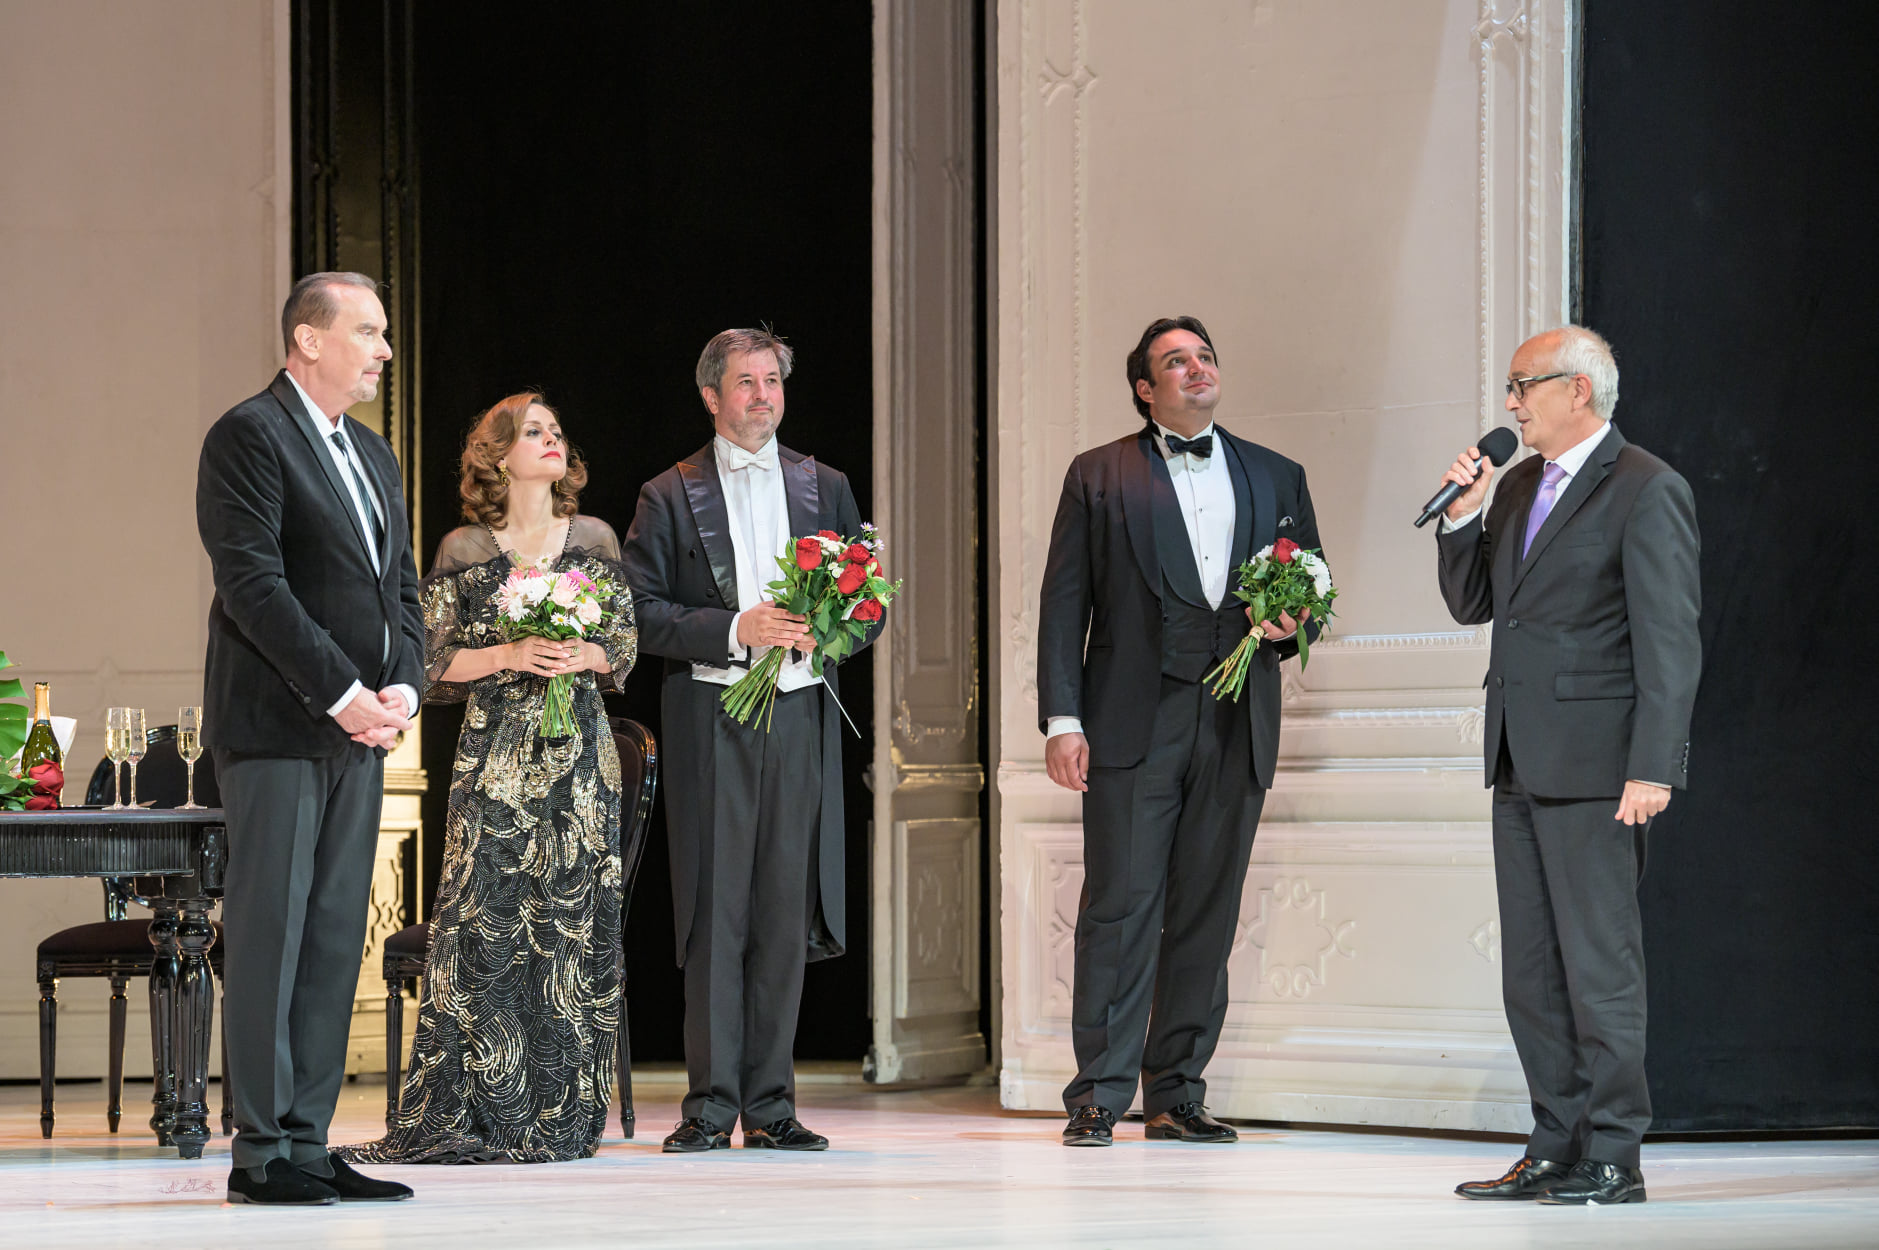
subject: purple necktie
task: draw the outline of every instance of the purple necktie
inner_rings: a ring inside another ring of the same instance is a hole
[[[1522,548],[1522,559],[1524,560],[1535,538],[1555,504],[1559,485],[1566,476],[1565,470],[1556,462],[1548,462],[1545,467],[1540,488],[1531,507]]]

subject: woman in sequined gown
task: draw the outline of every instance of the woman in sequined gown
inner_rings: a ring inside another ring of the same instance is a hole
[[[413,1044],[398,1111],[382,1140],[340,1149],[347,1159],[383,1163],[547,1162],[592,1156],[601,1135],[611,1100],[620,1012],[620,765],[599,692],[618,688],[638,655],[633,609],[612,528],[575,510],[587,474],[539,394],[506,398],[478,419],[464,450],[462,492],[469,524],[446,535],[420,592],[427,633],[425,703],[466,703],[449,792],[446,841]],[[584,640],[502,640],[494,596],[513,568],[529,562],[554,571],[577,568],[616,587],[605,622]],[[576,733],[560,740],[538,737],[548,676],[573,672]]]

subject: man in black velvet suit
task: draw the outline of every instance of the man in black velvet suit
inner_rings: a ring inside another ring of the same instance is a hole
[[[416,575],[398,465],[386,440],[344,414],[352,403],[372,400],[390,351],[374,282],[360,274],[322,273],[297,282],[282,314],[286,364],[267,389],[230,410],[209,429],[201,451],[196,500],[200,536],[212,563],[215,593],[208,620],[203,739],[215,758],[230,845],[224,902],[227,1079],[237,1126],[227,1197],[237,1203],[305,1204],[409,1198],[406,1186],[364,1178],[327,1150],[327,1134],[340,1086],[364,939],[382,795],[383,755],[415,712],[425,667]]]
[[[1593,332],[1571,325],[1530,339],[1512,357],[1505,406],[1517,416],[1523,442],[1540,453],[1513,465],[1484,517],[1481,512],[1493,467],[1475,471],[1473,447],[1445,475],[1467,489],[1449,508],[1438,534],[1440,589],[1458,623],[1495,625],[1486,689],[1485,778],[1493,790],[1493,832],[1506,1014],[1530,1089],[1535,1125],[1522,1159],[1502,1177],[1457,1187],[1464,1197],[1579,1205],[1645,1201],[1638,1152],[1652,1115],[1645,1073],[1645,968],[1637,893],[1649,822],[1687,782],[1688,733],[1700,671],[1698,539],[1691,488],[1668,464],[1625,440],[1610,420],[1618,395],[1618,371],[1609,346]]]
[[[684,970],[686,1059],[690,1087],[666,1152],[724,1149],[741,1117],[745,1147],[821,1151],[829,1143],[797,1121],[792,1052],[806,962],[841,955],[844,949],[844,822],[836,667],[815,678],[804,654],[783,664],[772,715],[740,726],[719,705],[724,690],[772,647],[796,647],[809,639],[804,622],[767,598],[789,538],[827,531],[854,538],[862,520],[844,474],[776,441],[793,351],[766,330],[727,330],[710,340],[694,376],[717,433],[712,441],[644,486],[622,555],[638,610],[640,652],[665,657],[662,703],[665,784],[678,961]],[[872,644],[878,622],[856,648]]]
[[[1258,818],[1276,767],[1280,722],[1280,659],[1297,653],[1294,619],[1258,622],[1268,641],[1257,649],[1239,703],[1214,698],[1203,678],[1255,627],[1233,590],[1239,565],[1282,536],[1310,550],[1321,546],[1304,470],[1286,458],[1214,425],[1221,376],[1211,340],[1200,321],[1186,317],[1154,321],[1128,358],[1126,372],[1143,430],[1077,456],[1068,470],[1052,536],[1040,601],[1038,687],[1047,769],[1056,784],[1084,793],[1085,884],[1076,925],[1072,1033],[1078,1072],[1065,1091],[1067,1145],[1108,1146],[1115,1120],[1131,1107],[1139,1074],[1149,1139],[1229,1143],[1238,1135],[1205,1112],[1203,1071],[1218,1041],[1227,1006],[1227,967]]]

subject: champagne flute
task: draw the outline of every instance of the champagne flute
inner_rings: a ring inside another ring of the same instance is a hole
[[[203,810],[202,805],[195,804],[193,796],[193,767],[201,752],[200,734],[202,710],[201,706],[181,706],[178,711],[178,751],[186,765],[186,801],[179,810]]]
[[[144,710],[140,708],[127,708],[124,735],[124,757],[130,765],[129,808],[137,809],[137,767],[147,750],[146,724]]]
[[[126,728],[128,708],[112,707],[107,710],[107,756],[113,763],[112,803],[104,810],[122,810],[121,767],[126,757]]]

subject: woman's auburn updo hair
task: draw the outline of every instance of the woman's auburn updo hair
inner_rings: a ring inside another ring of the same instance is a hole
[[[509,486],[497,465],[515,444],[530,407],[539,406],[559,418],[539,393],[530,391],[507,396],[480,415],[469,432],[463,453],[460,487],[464,519],[502,529],[506,521]],[[577,450],[563,438],[567,470],[560,480],[552,484],[553,510],[557,517],[570,517],[576,514],[579,493],[587,483],[587,469]]]

